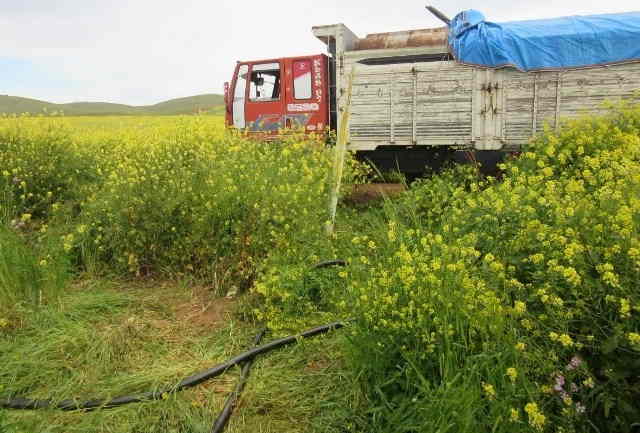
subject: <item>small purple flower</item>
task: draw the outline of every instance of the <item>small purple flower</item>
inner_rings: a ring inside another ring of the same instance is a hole
[[[582,363],[582,359],[578,356],[574,356],[566,367],[567,370],[573,370],[578,368],[581,364]]]
[[[553,388],[556,392],[563,393],[564,393],[565,377],[562,375],[556,375],[555,380],[555,384]]]

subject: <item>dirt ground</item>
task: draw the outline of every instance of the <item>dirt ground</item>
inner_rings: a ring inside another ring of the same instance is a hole
[[[367,184],[353,185],[351,193],[345,197],[345,202],[349,204],[359,205],[366,204],[370,202],[383,199],[385,197],[394,197],[399,195],[406,190],[406,186],[404,184],[394,183],[371,183]]]

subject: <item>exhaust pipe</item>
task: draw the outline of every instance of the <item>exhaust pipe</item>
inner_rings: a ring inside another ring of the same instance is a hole
[[[447,26],[450,25],[451,20],[443,13],[433,6],[427,4],[426,9],[431,13],[440,20],[444,22]]]

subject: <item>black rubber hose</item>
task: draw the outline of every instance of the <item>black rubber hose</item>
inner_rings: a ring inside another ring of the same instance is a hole
[[[245,362],[242,368],[240,377],[234,391],[228,396],[222,411],[215,421],[212,428],[212,433],[222,433],[225,429],[235,407],[238,399],[244,388],[254,359],[250,359]],[[266,332],[266,327],[256,337],[252,347],[257,346]]]
[[[23,410],[29,410],[50,408],[68,411],[79,410],[91,410],[103,408],[111,408],[133,403],[162,399],[166,396],[198,385],[222,374],[234,366],[254,358],[258,355],[295,343],[298,339],[311,337],[344,327],[344,322],[336,322],[308,330],[300,334],[279,339],[247,351],[208,370],[195,374],[184,379],[172,388],[148,392],[137,396],[124,396],[109,400],[103,399],[94,399],[81,403],[71,399],[65,400],[56,404],[51,399],[45,400],[35,400],[23,398],[17,398],[0,400],[0,408]]]
[[[322,262],[315,265],[310,269],[318,269],[325,268],[333,266],[340,266],[344,267],[348,265],[346,261],[337,259],[338,260],[331,260]]]

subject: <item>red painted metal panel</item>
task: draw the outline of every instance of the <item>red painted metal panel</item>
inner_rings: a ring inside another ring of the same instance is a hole
[[[224,85],[224,93],[225,115],[225,124],[228,128],[231,125],[232,121],[231,117],[232,113],[230,109],[230,86],[229,82],[225,82]]]
[[[286,110],[285,114],[288,126],[299,128],[304,127],[307,132],[323,132],[329,123],[328,58],[324,55],[307,56],[284,59],[287,66]],[[307,93],[303,90],[297,93],[296,85],[303,86],[307,84],[306,76],[310,77],[311,92]]]

